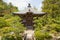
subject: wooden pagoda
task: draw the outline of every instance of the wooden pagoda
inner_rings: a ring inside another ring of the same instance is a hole
[[[46,14],[45,12],[40,12],[36,10],[32,7],[31,6],[29,3],[28,6],[25,10],[19,12],[15,12],[12,14],[20,16],[22,18],[22,22],[27,28],[28,29],[33,29],[33,23],[34,25],[33,21],[33,17],[40,17]]]

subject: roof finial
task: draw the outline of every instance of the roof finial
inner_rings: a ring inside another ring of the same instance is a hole
[[[30,3],[28,3],[28,7],[31,7]]]

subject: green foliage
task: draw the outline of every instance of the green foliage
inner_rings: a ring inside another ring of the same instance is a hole
[[[7,34],[3,35],[1,40],[22,40],[22,36],[18,34],[14,33],[15,34]]]
[[[36,38],[36,40],[44,40],[44,34],[39,31],[38,30],[35,34]]]
[[[9,4],[5,3],[3,0],[0,0],[0,16],[7,14],[11,14],[10,13],[18,11],[18,8],[14,6],[10,3]]]
[[[7,27],[8,27],[7,22],[3,19],[5,18],[0,17],[0,28]]]
[[[49,37],[47,37],[48,35],[44,34],[47,33],[47,34],[54,34],[54,33],[57,33],[58,34],[60,33],[60,0],[45,0],[43,1],[42,12],[46,12],[47,14],[42,17],[38,17],[38,19],[36,19],[34,21],[36,23],[34,24],[35,30],[36,30],[35,33],[36,36],[35,36],[37,38],[37,40],[40,40],[39,38],[43,37],[41,35],[43,34],[43,35],[45,35],[41,40],[44,40],[44,37],[48,39],[50,36]],[[36,31],[39,31],[38,33]],[[40,34],[42,32],[42,34]],[[42,31],[40,32],[40,31]],[[37,34],[38,34],[38,35]],[[52,35],[51,36],[52,36]],[[41,36],[41,37],[40,37]]]
[[[35,36],[36,40],[43,40],[47,39],[50,40],[52,38],[49,34],[48,32],[43,32],[40,30],[39,32],[39,30],[35,32]]]
[[[59,28],[60,30],[60,2],[59,4],[60,0],[44,0],[43,3],[42,11],[45,12],[47,12],[47,15],[45,17],[47,21],[46,20],[47,24],[45,25],[49,25],[48,24],[51,26],[51,30],[53,27],[55,31],[56,29],[57,32],[60,32]],[[44,5],[45,5],[45,6],[44,7]],[[44,18],[44,20],[45,20],[45,19]],[[50,22],[50,23],[49,24],[49,22]],[[58,30],[59,31],[57,31],[57,30]]]
[[[17,16],[14,16],[10,13],[15,12],[19,11],[18,10],[18,8],[14,6],[10,3],[8,4],[6,3],[2,0],[0,0],[0,36],[2,37],[1,40],[22,40],[22,35],[19,33],[23,33],[25,29],[24,25],[21,23],[21,18]],[[4,15],[4,16],[3,17],[3,15]]]
[[[0,35],[2,38],[2,40],[22,40],[22,35],[19,33],[23,33],[26,28],[25,28],[23,24],[21,24],[20,20],[21,22],[21,18],[17,16],[14,16],[10,14],[5,15],[4,17],[0,17]]]
[[[1,40],[22,40],[22,36],[21,33],[23,33],[26,28],[24,26],[21,22],[21,18],[17,16],[12,15],[12,12],[17,12],[18,10],[18,8],[14,6],[10,3],[8,4],[3,1],[4,0],[0,0],[0,34]]]

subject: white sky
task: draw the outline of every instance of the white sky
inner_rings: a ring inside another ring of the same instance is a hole
[[[11,2],[13,5],[18,7],[20,11],[21,10],[23,10],[26,6],[27,8],[28,3],[31,3],[31,5],[39,9],[40,10],[42,5],[42,1],[44,0],[2,0],[8,3]]]

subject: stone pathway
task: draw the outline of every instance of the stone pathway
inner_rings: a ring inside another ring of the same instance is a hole
[[[34,40],[34,30],[27,30],[23,33],[27,35],[25,37],[26,39],[27,40]]]

